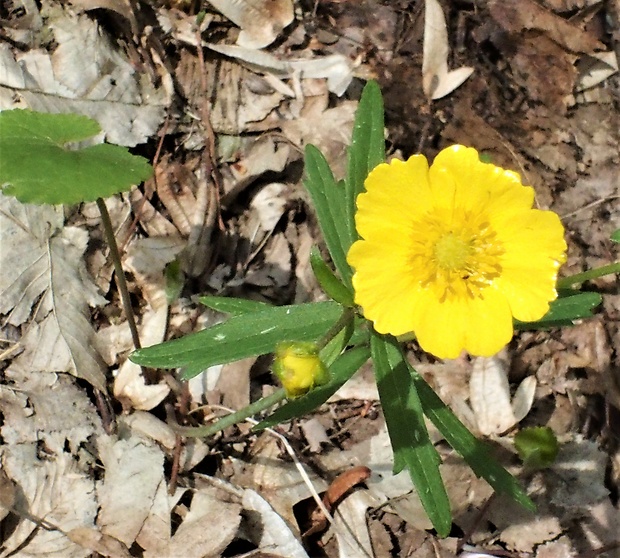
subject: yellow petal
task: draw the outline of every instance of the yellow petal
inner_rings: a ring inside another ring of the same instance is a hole
[[[455,298],[441,302],[431,296],[421,297],[420,307],[416,313],[416,325],[414,331],[422,349],[441,358],[456,358],[464,349],[473,355],[491,356],[503,348],[511,339],[513,331],[510,309],[504,297],[494,289],[489,289],[484,298]]]

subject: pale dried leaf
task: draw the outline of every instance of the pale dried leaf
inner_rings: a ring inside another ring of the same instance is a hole
[[[32,443],[44,443],[50,452],[63,453],[67,447],[74,453],[95,434],[102,433],[101,422],[96,409],[86,393],[68,376],[49,373],[16,372],[14,368],[9,367],[5,372],[6,378],[17,391],[11,396],[11,392],[8,388],[0,390],[0,399],[4,421],[1,431],[4,443],[10,445]]]
[[[4,469],[0,469],[0,521],[2,521],[11,511],[15,503],[16,497],[16,488],[14,483],[8,476]]]
[[[75,460],[71,455],[65,453],[51,457],[42,461],[37,458],[37,444],[18,444],[2,452],[2,468],[19,487],[19,497],[15,504],[15,508],[25,510],[34,517],[42,518],[66,532],[78,527],[92,527],[97,514],[94,481],[79,470]],[[0,553],[2,557],[14,555],[18,548],[19,557],[80,558],[88,556],[90,552],[74,543],[59,531],[42,529],[29,520],[22,519],[8,539],[4,541]]]
[[[164,380],[156,384],[147,384],[140,366],[127,359],[117,372],[114,384],[114,395],[128,408],[139,410],[150,410],[157,406],[170,393],[170,388]],[[157,310],[147,310],[143,318],[143,323],[140,329],[140,336],[143,346],[151,346],[163,341],[166,329],[168,312],[167,305],[161,305]]]
[[[338,542],[339,558],[373,558],[374,554],[367,523],[366,514],[368,509],[376,507],[377,503],[368,490],[358,490],[346,497],[338,506],[334,515],[334,523],[333,528]]]
[[[611,76],[618,72],[619,67],[617,57],[614,51],[593,53],[589,56],[584,57],[584,60],[580,61],[580,70],[575,89],[578,93],[601,83]]]
[[[344,101],[334,108],[329,108],[329,99],[326,91],[324,94],[305,98],[301,113],[298,118],[283,121],[280,125],[284,134],[294,143],[301,147],[310,143],[319,148],[326,158],[336,177],[342,177],[346,172],[346,152],[350,141],[355,111],[358,105],[356,101]],[[321,125],[317,126],[318,121]]]
[[[316,417],[300,421],[300,426],[308,444],[311,453],[320,453],[322,449],[322,444],[330,445],[330,441],[325,428]]]
[[[37,301],[35,319],[20,342],[25,350],[13,363],[14,368],[31,371],[64,371],[84,379],[101,391],[106,391],[105,373],[107,369],[94,344],[95,334],[90,322],[89,306],[102,305],[106,303],[87,273],[83,261],[83,256],[88,240],[87,231],[74,227],[66,227],[57,232],[63,221],[54,209],[48,206],[25,206],[13,198],[0,196],[0,235],[3,241],[3,249],[0,254],[0,266],[3,270],[0,286],[0,313],[12,312],[7,320],[15,325],[21,324],[28,316],[33,305]]]
[[[172,236],[154,236],[134,240],[127,249],[124,262],[126,269],[134,275],[136,282],[142,291],[151,308],[158,311],[167,306],[164,271],[166,266],[176,258],[186,246],[185,240],[178,235]],[[159,327],[156,332],[150,330],[155,324],[149,324],[149,331],[141,332],[141,339],[144,346],[161,342]],[[150,343],[142,339],[142,335],[149,336]],[[145,324],[142,329],[147,329]]]
[[[70,540],[83,548],[109,558],[131,558],[131,555],[127,547],[115,538],[103,534],[96,529],[85,527],[78,527],[68,532],[67,536]]]
[[[241,519],[241,505],[227,501],[213,488],[204,488],[193,493],[190,509],[165,549],[159,553],[145,554],[145,558],[162,556],[181,556],[188,558],[219,557],[236,535]]]
[[[132,31],[134,35],[138,36],[140,32],[130,0],[71,0],[71,4],[78,11],[87,11],[97,9],[105,9],[113,11],[128,20],[131,26]]]
[[[53,32],[57,47],[51,55],[42,50],[33,48],[20,54],[12,60],[8,49],[1,49],[2,66],[8,68],[6,72],[0,72],[0,88],[12,95],[0,95],[1,109],[28,108],[43,112],[66,112],[79,113],[93,118],[99,122],[109,142],[121,145],[132,146],[146,141],[156,130],[163,119],[164,108],[170,101],[163,89],[157,90],[138,75],[132,65],[120,54],[94,20],[84,15],[76,16],[61,9],[51,13],[48,23]]]
[[[129,432],[125,439],[118,440],[105,436],[98,437],[99,454],[104,467],[104,480],[97,488],[100,508],[97,523],[103,533],[119,540],[129,547],[133,544],[152,508],[156,493],[160,484],[166,484],[163,469],[164,456],[160,448],[153,442]]]
[[[269,504],[282,519],[292,526],[297,524],[292,507],[300,501],[310,497],[311,493],[308,487],[304,482],[294,464],[280,459],[280,449],[277,439],[266,433],[256,446],[251,464],[233,459],[233,464],[237,470],[234,478],[236,483],[256,490]],[[315,489],[319,493],[327,488],[327,483],[315,474],[308,471],[312,483]]]
[[[275,227],[285,212],[287,203],[286,198],[282,195],[286,187],[283,183],[272,183],[263,187],[254,197],[250,203],[250,207],[256,211],[263,231],[272,231]]]
[[[515,425],[517,421],[514,415],[511,405],[510,390],[506,368],[502,362],[496,357],[477,357],[474,362],[473,368],[470,380],[470,401],[480,433],[484,435],[500,434]]]
[[[227,168],[228,173],[224,177],[224,193],[222,201],[224,205],[230,204],[240,193],[261,176],[268,172],[281,173],[289,162],[298,158],[297,151],[293,150],[290,144],[280,141],[273,137],[264,136],[254,141],[239,160]],[[268,227],[264,230],[272,229]]]
[[[247,48],[258,49],[267,46],[273,42],[282,30],[292,22],[294,15],[292,0],[209,0],[209,3],[234,23],[242,29],[237,40],[237,44]]]
[[[512,409],[516,422],[520,422],[528,414],[532,407],[537,385],[537,381],[535,376],[528,376],[519,385],[513,397],[511,404]]]
[[[254,71],[263,72],[271,72],[280,77],[292,77],[296,75],[300,78],[326,78],[329,91],[341,97],[351,83],[353,76],[352,67],[347,58],[340,54],[336,54],[304,60],[297,59],[291,60],[282,60],[269,53],[233,45],[214,44],[210,43],[208,47],[215,51],[238,60]]]
[[[449,48],[446,22],[442,8],[437,0],[425,0],[425,18],[422,73],[423,77],[423,89],[426,96],[433,100],[439,99],[449,94],[461,85],[473,72],[473,68],[463,67],[453,71],[448,71],[448,60]]]
[[[176,444],[176,436],[174,431],[165,423],[151,413],[138,410],[125,417],[124,421],[129,427],[133,431],[140,435],[154,440],[168,450],[173,450]]]
[[[257,512],[253,515],[248,513],[247,520],[249,532],[254,534],[254,542],[258,547],[266,552],[274,552],[278,555],[289,558],[309,558],[298,539],[284,520],[269,504],[260,494],[250,489],[243,490],[242,502],[243,508],[252,512]],[[256,513],[260,517],[260,523],[255,517]]]

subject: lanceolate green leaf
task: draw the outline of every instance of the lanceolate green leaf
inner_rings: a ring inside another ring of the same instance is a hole
[[[99,144],[79,149],[70,149],[67,144],[81,141],[96,135],[100,130],[98,123],[85,116],[74,114],[57,114],[39,113],[27,110],[0,111],[0,184],[7,184],[3,190],[4,194],[13,196],[23,203],[70,204],[102,198],[124,191],[150,177],[153,169],[144,158],[132,155],[123,147],[106,144]]]
[[[348,232],[346,217],[346,209],[345,190],[343,186],[337,183],[327,162],[321,152],[312,145],[307,145],[305,151],[305,165],[306,179],[304,183],[309,192],[313,202],[319,224],[329,251],[335,266],[346,286],[351,288],[351,271],[346,261]]]
[[[311,412],[324,403],[370,358],[370,350],[366,347],[356,347],[339,356],[329,369],[331,377],[328,383],[314,389],[304,396],[288,402],[254,428],[260,430],[304,415]]]
[[[216,311],[230,314],[234,316],[241,315],[267,309],[272,306],[268,303],[239,298],[214,296],[203,296],[199,298],[200,303]]]
[[[430,439],[426,428],[420,399],[413,384],[408,364],[405,360],[398,344],[394,338],[373,333],[371,337],[371,351],[379,394],[394,454],[394,472],[397,473],[406,467],[416,488],[418,495],[429,518],[440,536],[447,536],[451,528],[451,514],[449,500],[439,470],[440,458]]]
[[[348,307],[354,307],[353,294],[332,271],[322,258],[317,248],[313,247],[310,254],[310,263],[316,277],[324,292],[334,300]]]
[[[136,351],[129,356],[131,360],[141,365],[162,368],[171,368],[184,367],[182,379],[188,379],[197,375],[210,366],[225,363],[244,358],[273,352],[277,343],[290,340],[299,341],[314,341],[321,337],[338,320],[343,310],[342,306],[334,302],[322,302],[299,305],[272,307],[247,314],[232,317],[227,321],[204,330],[181,338]]]
[[[516,479],[489,455],[488,448],[469,431],[443,402],[435,392],[417,372],[408,365],[425,414],[431,420],[448,442],[465,460],[472,469],[476,475],[485,479],[497,492],[506,494],[525,507],[531,510],[536,508]]]
[[[369,81],[364,88],[356,114],[351,143],[348,154],[348,165],[346,185],[346,193],[347,207],[346,218],[348,233],[348,244],[345,248],[346,251],[357,238],[354,219],[356,207],[355,202],[357,195],[364,190],[364,182],[369,172],[376,166],[385,160],[384,119],[384,111],[382,95],[378,84],[374,81]]]

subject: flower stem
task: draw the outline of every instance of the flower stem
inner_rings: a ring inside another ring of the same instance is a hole
[[[97,198],[96,203],[101,215],[103,228],[105,233],[106,239],[110,248],[110,253],[115,270],[116,282],[120,293],[123,306],[130,330],[135,349],[140,349],[141,345],[131,304],[130,297],[122,265],[120,256],[111,221],[105,202],[102,198]]]
[[[583,282],[607,275],[616,273],[620,273],[620,261],[613,262],[614,263],[592,269],[566,277],[558,279],[557,284],[557,289],[565,289],[577,284],[583,283]]]
[[[286,399],[286,393],[284,388],[280,388],[276,392],[253,403],[235,412],[221,418],[213,424],[199,427],[185,427],[177,425],[171,425],[176,432],[187,437],[209,437],[226,428],[244,420],[265,410]]]
[[[216,422],[210,425],[195,427],[185,427],[178,425],[170,424],[174,431],[186,437],[209,437],[224,429],[272,407],[287,398],[286,392],[284,388],[280,388],[276,392],[253,403],[235,412],[221,418]],[[338,320],[317,344],[319,349],[325,347],[350,321],[354,315],[353,309],[349,308],[345,308],[344,312]]]
[[[321,340],[317,342],[317,349],[320,350],[324,348],[342,329],[346,327],[349,322],[353,319],[354,315],[354,310],[351,308],[345,308],[341,316],[338,320],[329,330]]]

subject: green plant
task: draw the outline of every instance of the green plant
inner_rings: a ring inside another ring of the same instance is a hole
[[[58,114],[40,113],[28,110],[10,110],[0,112],[0,182],[3,186],[2,194],[16,197],[21,203],[38,204],[74,204],[87,201],[95,201],[100,212],[106,237],[114,264],[117,282],[132,335],[134,346],[140,349],[140,343],[119,253],[110,218],[103,198],[124,191],[150,177],[153,171],[146,159],[131,154],[123,147],[101,143],[80,148],[79,143],[88,140],[102,131],[97,122],[85,116],[74,114]]]
[[[330,373],[329,379],[303,384],[315,386],[304,394],[299,390],[284,389],[210,425],[194,427],[176,427],[179,433],[188,436],[209,436],[249,416],[270,411],[255,430],[259,430],[310,412],[327,400],[371,357],[381,400],[394,452],[394,471],[408,469],[423,505],[438,533],[445,537],[452,526],[449,502],[439,471],[440,458],[429,437],[424,420],[425,416],[431,420],[452,447],[464,458],[471,468],[497,491],[507,494],[530,510],[534,505],[514,478],[490,457],[485,444],[474,437],[409,363],[398,340],[393,335],[377,333],[370,322],[363,318],[355,302],[353,271],[347,259],[351,246],[359,239],[356,227],[356,201],[370,172],[385,160],[382,93],[376,83],[369,82],[364,90],[356,116],[345,180],[337,181],[321,152],[310,144],[305,150],[306,182],[335,271],[314,250],[310,262],[318,280],[332,301],[279,307],[238,299],[201,297],[201,304],[231,315],[227,321],[188,336],[134,352],[130,358],[135,362],[146,366],[181,369],[181,378],[188,380],[213,365],[276,351],[280,344],[299,342],[307,349],[309,341]],[[534,322],[513,322],[516,329],[545,328],[572,324],[575,319],[589,317],[602,298],[593,292],[576,292],[569,287],[584,280],[620,270],[620,262],[598,270],[591,270],[586,277],[561,278],[558,298],[550,303],[549,312]]]

